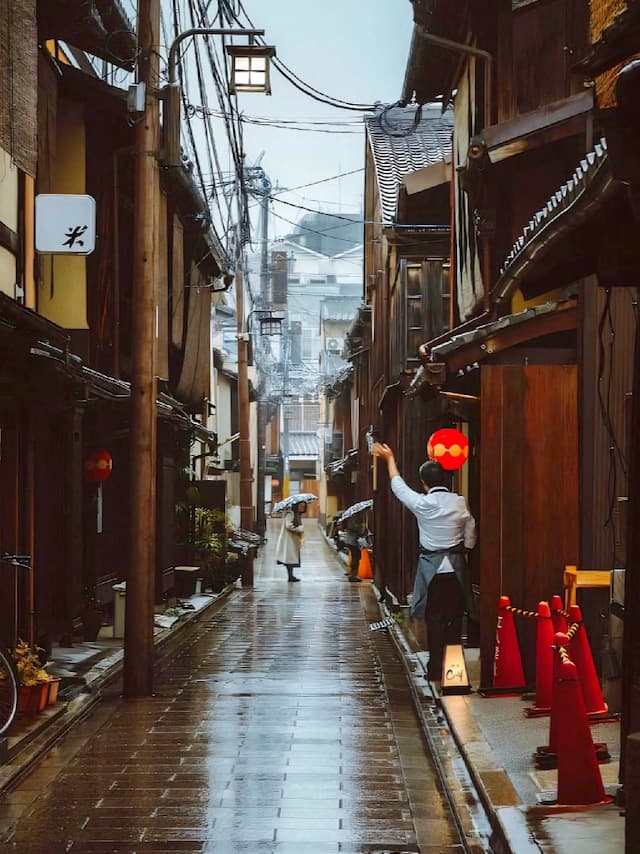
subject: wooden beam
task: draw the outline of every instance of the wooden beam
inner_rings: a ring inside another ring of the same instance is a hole
[[[15,255],[18,253],[19,245],[18,234],[7,226],[4,222],[0,222],[0,247],[7,249],[10,252]]]
[[[412,195],[441,185],[447,183],[451,180],[451,161],[443,161],[427,166],[405,175],[402,181],[408,195]]]
[[[586,117],[593,109],[593,90],[586,91],[549,104],[539,109],[516,117],[484,129],[482,135],[488,149],[491,162],[495,163],[543,143],[535,138],[555,127],[556,138],[577,133],[576,127],[583,127]],[[544,142],[550,141],[546,135]],[[580,118],[580,122],[576,123],[576,118]]]

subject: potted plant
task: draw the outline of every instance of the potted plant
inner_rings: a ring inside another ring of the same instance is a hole
[[[83,604],[81,616],[83,625],[83,636],[85,641],[92,642],[96,641],[101,627],[104,614],[104,608],[103,603],[96,597],[96,589],[94,585],[85,585],[82,590]]]
[[[19,679],[18,715],[32,715],[45,708],[49,698],[49,684],[52,678],[46,671],[39,657],[39,648],[34,649],[22,640],[18,640],[13,656]]]

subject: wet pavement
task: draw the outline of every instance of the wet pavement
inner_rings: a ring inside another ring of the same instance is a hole
[[[451,809],[451,793],[444,790],[431,757],[398,650],[387,632],[371,632],[368,624],[380,618],[370,583],[348,584],[341,563],[323,539],[315,521],[307,519],[300,584],[287,584],[285,568],[274,565],[275,529],[255,566],[255,588],[238,590],[186,629],[180,647],[158,664],[154,698],[123,702],[117,684],[107,690],[100,706],[57,745],[29,776],[0,798],[0,850],[21,852],[73,852],[194,851],[323,854],[330,852],[445,852],[483,849]]]

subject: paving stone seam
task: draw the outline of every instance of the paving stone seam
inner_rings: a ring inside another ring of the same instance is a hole
[[[0,795],[10,791],[18,785],[24,777],[31,773],[57,743],[74,728],[90,716],[103,699],[102,691],[122,674],[124,658],[120,657],[117,661],[93,678],[87,681],[85,692],[75,699],[80,701],[72,709],[73,701],[69,701],[63,714],[54,722],[44,726],[42,732],[30,739],[23,749],[15,753],[8,764],[0,767]],[[154,642],[154,647],[159,654],[158,659],[169,653],[172,647],[188,643],[189,637],[181,637],[187,628],[193,628],[205,614],[209,614],[214,605],[222,605],[236,592],[242,592],[231,584],[200,611],[187,615],[166,634],[159,636]]]

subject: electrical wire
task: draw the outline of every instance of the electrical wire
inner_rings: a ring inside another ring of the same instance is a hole
[[[363,119],[344,120],[292,118],[280,118],[276,117],[247,115],[241,112],[240,116],[244,121],[266,123],[276,123],[284,125],[304,125],[334,127],[352,127],[365,125]],[[189,109],[201,118],[206,109],[201,105],[192,104]],[[219,110],[210,111],[217,116],[222,116],[226,114]]]
[[[316,234],[325,237],[330,229],[322,230],[313,229],[306,226],[303,226],[278,214],[274,210],[270,213],[277,218],[306,232]],[[336,235],[330,235],[330,239],[350,244],[352,246],[356,245],[353,240],[349,240],[345,238],[342,238]],[[339,228],[345,226],[336,226]]]
[[[389,123],[388,116],[391,109],[402,107],[407,107],[406,102],[398,101],[393,104],[385,106],[377,115],[377,121],[382,131],[387,135],[396,138],[404,138],[409,136],[416,132],[422,118],[423,108],[422,104],[418,105],[411,124],[408,128],[402,128],[397,125],[393,126]]]
[[[330,96],[322,92],[304,81],[296,74],[279,58],[274,56],[272,62],[277,71],[291,83],[294,87],[313,99],[338,109],[343,109],[360,112],[377,110],[378,104],[359,104]],[[229,4],[224,0],[220,0],[234,19],[241,26],[245,26],[239,17],[229,8]],[[251,28],[255,28],[243,4],[240,0],[239,7]],[[264,39],[260,38],[261,43],[265,44]]]

